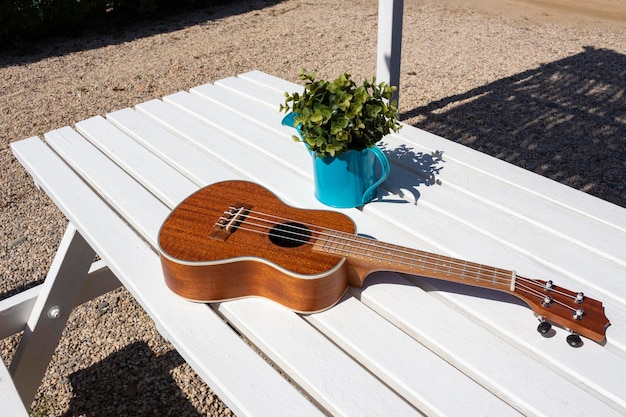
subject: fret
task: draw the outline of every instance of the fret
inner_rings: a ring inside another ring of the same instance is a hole
[[[375,247],[372,242],[367,242],[367,245],[365,250],[364,253],[365,258],[369,260],[369,261],[373,261],[374,260],[374,256],[376,252]]]
[[[401,251],[402,255],[399,260],[398,265],[401,266],[404,264],[404,259],[408,250],[406,249]]]
[[[333,233],[329,239],[327,240],[328,244],[328,246],[327,250],[329,253],[336,254],[337,252],[337,247],[338,243],[337,242],[337,233]]]
[[[377,257],[379,264],[381,264],[387,259],[388,259],[389,254],[388,253],[388,246],[389,244],[384,242],[380,242],[376,245],[377,247]]]
[[[366,259],[371,255],[368,255],[368,250],[371,250],[371,244],[372,240],[370,239],[364,241],[365,244],[363,252],[362,259]]]
[[[386,255],[388,251],[388,246],[389,244],[385,242],[381,242],[383,243],[378,243],[377,246],[380,252],[378,257],[377,258],[379,262],[379,264],[382,264],[386,257]],[[384,244],[384,248],[383,246]]]
[[[357,242],[356,251],[354,254],[355,258],[359,256],[359,252],[363,249],[364,239],[365,238],[359,237],[356,238]],[[363,260],[363,255],[362,258]]]
[[[437,274],[438,270],[440,263],[439,265],[439,261],[441,257],[441,255],[437,255],[437,258],[435,262],[434,274]]]
[[[336,253],[344,255],[345,254],[350,252],[346,250],[346,246],[348,241],[349,241],[345,233],[338,233],[339,243],[338,241],[337,247],[337,251]]]
[[[386,252],[389,256],[388,257],[388,265],[392,265],[394,261],[394,257],[399,257],[398,252],[399,252],[398,247],[397,245],[391,244],[386,244]],[[399,262],[398,265],[402,265]],[[391,245],[392,247],[389,246]]]

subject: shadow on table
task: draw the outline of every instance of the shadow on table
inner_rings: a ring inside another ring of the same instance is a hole
[[[393,147],[389,144],[381,141],[378,145],[389,160],[392,166],[389,178],[383,183],[383,187],[392,195],[399,197],[398,202],[417,202],[421,196],[420,189],[432,186],[439,183],[437,177],[442,169],[444,161],[442,152],[437,151],[430,154],[418,151],[404,144],[397,147]],[[389,202],[394,200],[388,198],[384,201]]]
[[[69,408],[64,417],[83,415],[91,417],[106,416],[200,416],[199,412],[187,399],[170,375],[170,371],[184,362],[176,351],[170,351],[160,356],[156,356],[146,343],[140,342],[132,344],[87,368],[69,375],[73,393]]]
[[[445,98],[401,114],[403,121],[449,139],[619,205],[626,207],[626,55],[609,50],[586,47],[583,52],[494,82],[457,95]]]

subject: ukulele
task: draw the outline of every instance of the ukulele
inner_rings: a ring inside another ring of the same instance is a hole
[[[217,302],[252,296],[261,296],[275,301],[297,312],[310,313],[325,310],[338,302],[349,286],[361,287],[367,274],[376,271],[391,271],[438,279],[501,291],[513,295],[528,304],[540,319],[538,332],[547,334],[552,322],[571,331],[568,341],[573,347],[582,345],[579,334],[597,342],[603,342],[608,322],[601,302],[575,292],[556,286],[552,282],[525,278],[511,271],[382,242],[356,235],[355,224],[348,216],[334,211],[298,209],[285,204],[266,188],[254,183],[243,181],[225,181],[202,188],[187,198],[170,213],[159,233],[160,256],[166,284],[176,294],[196,302]]]

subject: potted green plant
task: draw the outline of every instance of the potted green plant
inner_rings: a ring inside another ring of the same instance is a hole
[[[326,204],[336,207],[351,207],[363,205],[374,197],[376,188],[389,175],[389,164],[385,156],[376,145],[383,137],[392,132],[396,132],[402,127],[397,119],[397,110],[395,101],[390,99],[397,88],[384,83],[376,84],[375,77],[371,83],[367,79],[360,86],[346,73],[342,74],[333,81],[317,80],[315,72],[307,73],[303,70],[299,78],[305,81],[304,92],[285,93],[285,103],[280,105],[280,111],[288,113],[283,120],[283,124],[296,128],[299,134],[292,137],[296,140],[303,141],[313,157],[315,185],[315,194],[318,199]],[[376,176],[376,159],[381,164],[381,174]]]

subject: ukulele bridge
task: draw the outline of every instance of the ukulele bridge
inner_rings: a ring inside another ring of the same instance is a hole
[[[252,206],[241,203],[236,203],[228,208],[219,218],[216,222],[210,235],[210,238],[222,241],[224,241],[241,225]]]

